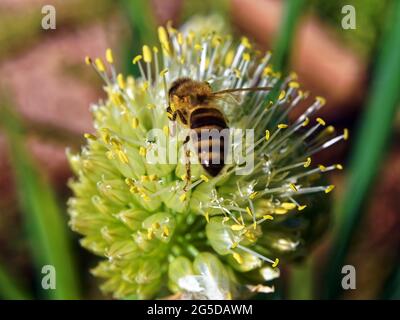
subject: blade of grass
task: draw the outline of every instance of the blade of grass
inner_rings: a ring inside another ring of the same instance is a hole
[[[44,265],[51,265],[55,267],[56,275],[56,290],[44,290],[45,295],[50,298],[61,299],[74,299],[79,298],[77,278],[67,230],[67,224],[58,205],[51,187],[43,178],[34,166],[24,143],[25,138],[20,121],[11,110],[8,101],[0,106],[0,123],[4,129],[9,147],[21,209],[24,215],[24,221],[27,231],[38,277],[42,278],[41,270]]]
[[[298,265],[293,265],[290,271],[289,286],[288,291],[289,299],[294,300],[311,300],[313,297],[313,260],[311,255],[307,260]]]
[[[352,236],[362,216],[364,209],[368,202],[368,194],[373,184],[385,154],[385,148],[391,132],[400,96],[400,17],[400,0],[393,4],[391,25],[382,41],[382,50],[378,62],[375,77],[373,81],[370,96],[356,138],[348,169],[348,174],[345,192],[339,208],[342,222],[338,229],[332,248],[331,259],[328,265],[324,298],[336,298],[340,294],[341,274],[341,269],[345,262]]]
[[[296,27],[304,5],[304,0],[286,0],[284,3],[284,7],[280,29],[274,47],[274,52],[272,61],[274,66],[276,70],[286,73],[289,61],[290,61],[290,55],[293,38],[295,34]]]
[[[298,21],[301,15],[302,9],[304,5],[304,0],[293,0],[289,1],[287,0],[284,5],[282,19],[279,31],[274,46],[274,50],[272,58],[272,62],[275,70],[280,71],[284,75],[287,73],[292,43]],[[283,81],[284,77],[281,77],[278,82],[265,98],[265,102],[274,101],[278,98],[280,92],[280,88]]]
[[[137,0],[133,1],[129,0],[119,0],[121,7],[128,19],[131,28],[132,38],[128,45],[123,49],[124,68],[127,73],[136,77],[140,75],[138,68],[132,64],[132,59],[134,55],[141,54],[143,44],[153,45],[156,39],[155,34],[156,30],[155,25],[155,20],[150,5],[150,1],[144,0]]]
[[[16,280],[6,271],[4,267],[0,264],[0,297],[5,300],[23,300],[32,299],[31,295],[24,291]]]

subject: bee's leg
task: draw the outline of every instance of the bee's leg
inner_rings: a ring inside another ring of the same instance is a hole
[[[188,187],[191,181],[191,172],[190,151],[187,145],[188,141],[189,143],[190,138],[191,137],[187,136],[183,144],[184,148],[186,161],[185,162],[186,169],[185,180],[185,184],[183,189],[185,193],[187,191],[187,187]]]

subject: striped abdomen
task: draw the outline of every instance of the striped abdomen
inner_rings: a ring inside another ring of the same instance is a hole
[[[215,177],[220,173],[224,166],[224,141],[223,134],[227,134],[227,130],[223,131],[221,130],[229,128],[228,127],[223,114],[217,108],[210,106],[205,107],[199,107],[193,110],[190,115],[190,128],[196,132],[197,140],[193,139],[195,144],[194,146],[197,150],[200,162],[205,170],[212,176]]]

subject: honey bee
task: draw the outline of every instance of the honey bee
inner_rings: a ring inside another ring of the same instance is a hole
[[[170,120],[179,122],[185,127],[192,129],[197,136],[194,147],[198,154],[201,165],[210,176],[215,177],[221,172],[225,165],[224,161],[225,157],[224,139],[221,135],[215,138],[210,135],[202,135],[203,130],[216,130],[220,132],[225,129],[228,129],[228,122],[225,116],[218,106],[218,99],[227,94],[240,91],[248,91],[269,90],[273,87],[264,87],[242,88],[229,89],[213,92],[211,86],[208,82],[196,81],[190,78],[183,77],[176,80],[172,83],[168,91],[169,105],[166,111]],[[186,167],[187,169],[186,178],[190,180],[190,161]],[[184,143],[185,144],[191,139],[188,135]],[[188,150],[185,155],[190,156]]]

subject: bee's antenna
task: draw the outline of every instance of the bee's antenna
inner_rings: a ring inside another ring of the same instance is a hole
[[[214,95],[224,94],[229,93],[243,91],[268,91],[273,89],[273,87],[268,87],[269,86],[265,87],[258,87],[242,88],[226,89],[218,91],[213,92]]]

